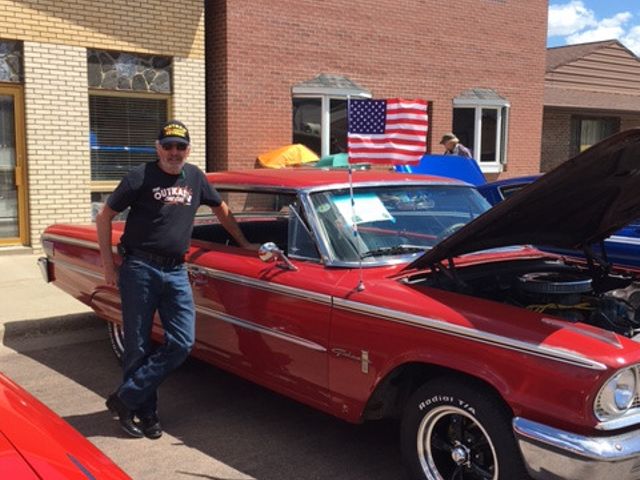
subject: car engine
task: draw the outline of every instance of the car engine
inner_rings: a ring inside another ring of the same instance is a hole
[[[533,311],[556,316],[571,322],[583,322],[630,337],[640,334],[640,282],[631,275],[608,273],[597,270],[593,273],[585,266],[568,265],[559,261],[539,261],[504,262],[489,266],[485,265],[458,269],[453,272],[442,269],[424,279],[424,285],[506,303]]]

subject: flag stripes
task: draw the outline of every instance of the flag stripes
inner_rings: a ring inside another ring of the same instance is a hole
[[[348,149],[350,162],[389,163],[395,164],[410,163],[417,163],[425,152],[428,127],[427,102],[423,100],[386,99],[388,100],[350,100],[349,109]]]

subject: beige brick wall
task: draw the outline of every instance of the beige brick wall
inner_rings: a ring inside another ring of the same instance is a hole
[[[198,59],[174,58],[174,93],[172,99],[172,116],[184,122],[189,128],[192,146],[189,162],[197,165],[204,170],[206,162],[205,100],[205,66],[203,61]]]
[[[159,54],[204,59],[204,0],[182,0],[178,2],[167,2],[163,0],[149,0],[141,1],[119,0],[100,1],[88,0],[0,0],[0,9],[2,21],[0,25],[0,38],[124,51]]]
[[[55,222],[71,222],[78,223],[90,221],[90,176],[89,117],[87,83],[86,52],[84,48],[46,43],[24,42],[25,96],[25,113],[28,181],[30,202],[29,209],[31,246],[40,247],[40,235],[46,226]]]
[[[40,247],[40,236],[45,227],[55,222],[86,223],[91,221],[91,189],[88,98],[86,48],[43,43],[25,42],[24,47],[25,81],[25,114],[27,149],[27,164],[29,192],[30,244],[36,249]],[[205,94],[204,61],[199,59],[174,57],[174,91],[171,108],[174,117],[183,120],[190,129],[193,145],[190,162],[205,169]]]
[[[91,221],[91,191],[88,94],[86,48],[170,56],[174,58],[172,110],[174,116],[183,120],[193,132],[194,146],[190,161],[204,168],[205,161],[204,28],[204,0],[185,0],[174,4],[161,0],[138,2],[115,0],[100,2],[93,0],[0,0],[0,39],[24,41],[26,160],[28,181],[30,245],[36,250],[40,248],[40,235],[45,227],[55,222],[85,223]]]

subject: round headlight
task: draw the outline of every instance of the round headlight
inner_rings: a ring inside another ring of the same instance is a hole
[[[631,407],[636,394],[636,376],[633,369],[625,369],[612,377],[600,390],[595,406],[595,413],[599,420],[605,421],[614,418],[623,414]]]

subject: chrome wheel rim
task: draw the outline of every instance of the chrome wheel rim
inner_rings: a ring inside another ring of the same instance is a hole
[[[121,358],[124,352],[124,334],[122,326],[120,324],[111,322],[109,325],[111,336],[110,334],[113,349],[117,357]]]
[[[463,410],[452,406],[441,406],[430,411],[422,420],[418,428],[417,441],[417,450],[420,463],[423,471],[429,480],[497,480],[499,476],[497,457],[495,447],[488,433],[475,417]]]

